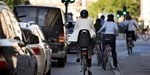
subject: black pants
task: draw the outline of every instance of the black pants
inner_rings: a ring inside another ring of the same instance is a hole
[[[135,31],[129,31],[127,32],[126,33],[126,38],[130,37],[130,34],[132,38],[135,42],[137,39],[135,33]]]
[[[117,59],[116,46],[116,35],[110,34],[106,34],[102,36],[104,37],[102,38],[103,40],[103,52],[105,49],[105,45],[109,43],[108,42],[105,41],[106,38],[110,39],[112,41],[109,42],[110,45],[112,50],[111,51],[113,59],[113,64],[116,68],[117,66],[117,62],[118,64]]]

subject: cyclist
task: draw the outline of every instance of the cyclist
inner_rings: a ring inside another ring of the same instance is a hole
[[[112,41],[110,41],[111,51],[113,59],[113,64],[115,68],[119,67],[117,65],[117,59],[116,46],[116,35],[118,35],[118,29],[117,25],[114,21],[114,16],[111,14],[110,14],[106,17],[108,18],[106,22],[103,24],[102,28],[99,28],[101,29],[97,32],[99,33],[104,30],[105,30],[104,33],[102,40],[103,39],[108,38]],[[106,47],[104,47],[106,43],[105,42],[104,40],[103,42],[103,52],[105,49],[104,48]]]
[[[130,33],[131,34],[132,40],[135,41],[137,40],[136,33],[136,29],[139,30],[139,26],[136,20],[132,19],[131,15],[126,15],[126,19],[125,20],[122,24],[125,26],[129,25],[128,26],[128,31],[126,33],[126,45],[128,43],[127,38],[130,37]],[[134,41],[132,45],[134,46]]]
[[[68,41],[71,42],[77,42],[78,35],[80,30],[83,29],[88,29],[90,33],[92,39],[93,38],[95,37],[95,29],[93,24],[93,20],[90,18],[88,18],[88,11],[84,9],[82,10],[81,10],[80,14],[80,18],[76,21],[75,26],[73,32],[69,38]],[[88,62],[87,60],[88,66],[88,71],[89,75],[91,75],[92,74],[90,70],[91,64],[91,60],[90,58]],[[79,49],[78,51],[78,57],[76,61],[79,62],[80,62]],[[93,51],[94,46],[94,40],[91,45],[93,46],[91,46]]]

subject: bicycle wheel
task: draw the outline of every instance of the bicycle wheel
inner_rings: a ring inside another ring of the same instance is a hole
[[[132,53],[132,40],[130,39],[127,45],[128,45],[128,49],[127,47],[128,51],[128,55],[131,55]]]
[[[147,41],[149,40],[149,35],[147,34],[143,34],[141,35],[142,39],[142,40]]]
[[[107,60],[106,56],[104,59],[103,57],[102,67],[104,71],[106,70]]]
[[[102,64],[102,54],[101,50],[99,50],[97,55],[98,61],[98,66],[101,66]]]
[[[87,64],[86,57],[84,55],[82,59],[83,71],[83,75],[86,75],[87,68]]]
[[[102,67],[105,72],[106,69],[107,62],[108,60],[108,56],[107,52],[108,50],[107,49],[109,48],[105,48],[106,50],[104,52],[102,60],[103,60],[102,63]]]

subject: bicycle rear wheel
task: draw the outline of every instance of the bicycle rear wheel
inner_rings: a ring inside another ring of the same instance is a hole
[[[128,51],[128,55],[131,55],[132,53],[132,40],[129,40],[128,45],[128,49],[127,47]]]
[[[98,62],[98,66],[102,65],[102,53],[99,49],[99,51],[97,55]]]
[[[103,58],[102,67],[104,71],[106,70],[107,60],[107,58]]]
[[[82,62],[83,68],[82,66],[83,70],[83,75],[86,75],[87,67],[87,63],[85,55],[84,57],[83,55]]]
[[[141,35],[142,39],[142,40],[147,41],[150,39],[148,34],[143,34]]]

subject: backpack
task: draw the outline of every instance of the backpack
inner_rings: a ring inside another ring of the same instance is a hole
[[[95,25],[94,23],[94,27],[96,31],[96,32],[102,27],[101,22],[101,20],[99,19],[97,19]]]

